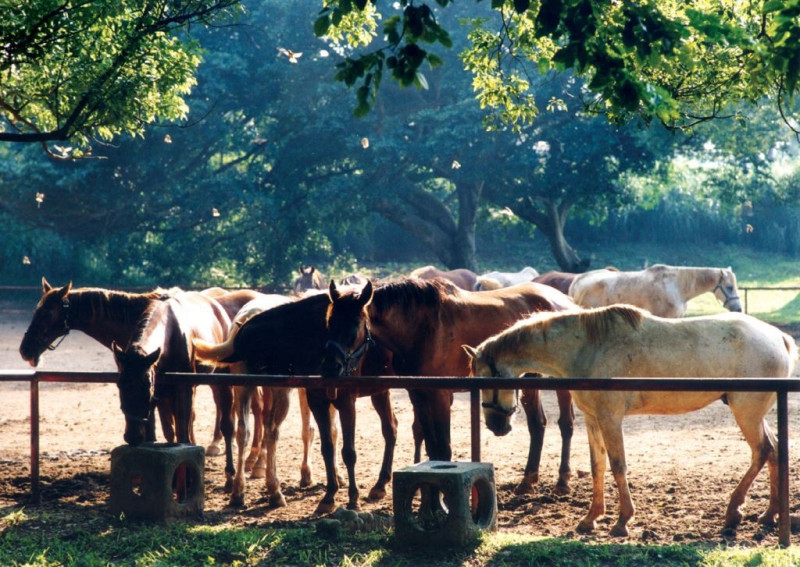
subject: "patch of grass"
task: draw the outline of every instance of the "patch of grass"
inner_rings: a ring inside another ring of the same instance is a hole
[[[566,539],[503,533],[486,533],[472,546],[455,550],[438,547],[411,549],[396,544],[392,531],[361,534],[345,534],[333,541],[318,536],[312,527],[263,528],[202,524],[176,521],[153,525],[120,521],[98,511],[79,511],[86,516],[79,522],[65,513],[53,514],[28,511],[21,521],[4,519],[4,529],[0,537],[0,565],[38,567],[132,565],[138,567],[185,565],[224,565],[228,566],[275,565],[308,565],[354,567],[416,567],[422,565],[433,567],[542,565],[547,566],[696,566],[700,567],[747,566],[781,567],[800,564],[800,549],[728,548],[706,544],[684,545],[601,544]]]

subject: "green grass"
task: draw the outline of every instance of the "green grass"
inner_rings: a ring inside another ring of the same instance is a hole
[[[334,541],[318,536],[312,526],[269,528],[219,526],[177,521],[154,525],[124,522],[98,510],[89,511],[77,518],[59,512],[6,510],[6,516],[0,519],[0,564],[6,566],[82,566],[132,565],[139,567],[183,565],[227,565],[415,566],[428,565],[436,567],[489,565],[494,566],[538,565],[545,566],[748,566],[780,567],[800,564],[800,547],[788,549],[724,547],[707,544],[685,545],[592,544],[569,539],[537,537],[505,533],[484,534],[474,546],[455,550],[436,547],[425,549],[397,546],[391,530],[362,534],[345,534]]]

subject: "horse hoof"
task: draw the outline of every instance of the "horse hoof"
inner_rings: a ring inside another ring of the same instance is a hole
[[[212,444],[208,446],[207,446],[205,450],[205,455],[208,456],[218,456],[222,454],[222,450],[220,446],[216,444]]]
[[[534,486],[529,483],[523,482],[518,485],[514,490],[514,495],[521,495],[530,494],[534,492]]]
[[[328,502],[322,501],[315,510],[314,515],[317,516],[321,516],[331,514],[334,510],[335,506],[335,502]]]
[[[359,504],[357,500],[356,501],[352,501],[348,502],[347,507],[348,510],[356,511],[357,512],[361,510],[360,504]]]
[[[313,485],[313,481],[312,476],[310,471],[301,471],[300,488],[307,488]]]
[[[578,525],[576,529],[577,532],[583,534],[588,534],[594,532],[596,526],[594,521],[582,520]]]
[[[553,493],[558,496],[565,496],[571,494],[571,488],[567,485],[558,483],[553,489]]]
[[[245,498],[243,493],[239,494],[232,494],[229,503],[229,507],[243,507],[245,502]]]
[[[776,526],[776,520],[774,515],[770,513],[765,512],[759,516],[757,521],[760,525],[768,527],[772,527]]]
[[[627,528],[625,524],[616,523],[610,531],[610,535],[613,537],[628,537],[629,533]]]
[[[266,468],[264,467],[255,467],[254,469],[253,467],[250,477],[252,479],[256,479],[265,478],[266,476]]]
[[[286,501],[282,493],[276,493],[271,496],[269,500],[269,508],[278,508],[286,506]]]
[[[367,497],[369,501],[378,501],[383,499],[386,495],[385,489],[377,487],[373,487],[370,491]]]

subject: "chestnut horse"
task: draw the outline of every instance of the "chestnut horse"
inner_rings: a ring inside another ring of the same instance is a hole
[[[165,384],[161,376],[168,372],[211,372],[214,368],[197,364],[191,339],[198,338],[219,343],[226,337],[230,324],[230,318],[222,306],[214,299],[199,292],[179,292],[159,302],[151,303],[137,322],[129,342],[124,348],[112,342],[112,349],[120,374],[118,381],[121,408],[126,421],[124,439],[129,445],[155,441],[153,408],[158,404],[163,423],[165,413],[160,410],[166,407],[174,418],[177,443],[192,443],[191,425],[193,416],[193,399],[194,387]],[[221,389],[220,405],[227,418],[222,420],[221,429],[225,438],[227,487],[232,484],[233,470],[232,442],[233,426],[230,410],[232,403],[231,387]]]
[[[329,373],[342,375],[347,365],[347,357],[352,357],[367,345],[376,344],[392,352],[394,369],[401,375],[446,376],[464,376],[469,371],[468,359],[461,344],[477,344],[532,312],[578,308],[567,296],[547,286],[527,283],[491,291],[466,292],[441,279],[429,281],[410,278],[373,287],[370,281],[362,290],[337,290],[334,284],[329,289],[332,301],[328,315],[330,323],[329,342],[337,347],[327,349],[322,368],[334,369]],[[450,427],[450,409],[453,391],[438,389],[408,391],[423,433],[429,459],[447,461],[451,460]],[[546,419],[538,390],[523,390],[522,402],[526,412],[531,441],[524,477],[517,489],[520,493],[530,491],[537,482]],[[573,430],[574,416],[569,392],[560,390],[557,394],[560,410],[559,426],[562,436],[562,451],[557,492],[569,492],[569,450]],[[497,435],[506,435],[511,427],[491,430]]]
[[[556,271],[549,271],[533,278],[533,282],[538,283],[552,287],[568,295],[570,286],[574,280],[579,274],[575,273]]]
[[[73,288],[71,282],[62,287],[55,287],[42,277],[42,295],[20,345],[20,355],[33,366],[37,366],[41,356],[46,350],[53,350],[61,343],[51,344],[58,339],[64,340],[71,330],[81,331],[111,350],[112,341],[122,345],[128,345],[137,322],[152,302],[162,300],[181,291],[177,287],[167,290],[159,288],[147,293],[130,293],[99,288]],[[220,288],[209,288],[202,293],[216,298],[232,317],[240,307],[258,293],[248,290],[240,290],[229,292]],[[212,389],[217,407],[214,440],[206,450],[211,455],[219,453],[213,449],[222,437],[219,428],[223,412],[220,406],[220,396],[217,389]],[[164,415],[160,414],[163,435],[168,442],[173,442],[175,438],[173,419],[168,413],[170,408],[163,407]]]
[[[619,303],[625,303],[646,309],[657,316],[674,318],[685,316],[688,301],[706,292],[712,292],[726,309],[735,312],[742,312],[742,307],[738,292],[736,278],[731,268],[697,267],[677,267],[657,264],[643,270],[635,271],[619,271],[608,269],[595,270],[578,275],[571,284],[568,294],[580,305],[586,307],[597,307]]]
[[[414,270],[409,274],[409,277],[430,280],[437,278],[442,278],[448,280],[460,288],[464,290],[470,291],[474,290],[478,276],[477,274],[467,269],[462,268],[444,271],[439,269],[432,265],[428,265]]]
[[[305,375],[318,374],[327,336],[325,320],[326,311],[330,300],[326,294],[314,294],[284,305],[277,306],[255,315],[242,325],[232,340],[210,350],[202,343],[196,344],[198,355],[217,364],[244,363],[249,374],[290,374]],[[325,496],[317,509],[317,515],[333,511],[334,496],[343,480],[339,479],[333,458],[334,442],[332,411],[324,389],[306,390],[309,405],[319,428],[321,444],[326,467],[327,487]],[[380,417],[385,444],[384,457],[377,482],[370,492],[370,498],[382,498],[391,474],[397,424],[390,401],[389,392],[385,388],[381,391],[359,392],[350,395],[370,395],[374,406]],[[340,411],[344,447],[341,454],[350,475],[350,507],[358,507],[358,493],[354,472],[354,437],[350,424],[354,424],[354,399],[347,395],[339,395],[333,405]],[[273,484],[266,486],[272,506],[286,505],[276,474]],[[368,358],[372,368],[383,369],[388,363],[387,356],[378,349],[373,349]],[[283,409],[277,412],[275,432],[288,411],[288,396],[283,396]]]
[[[537,314],[482,343],[477,349],[464,347],[471,357],[471,373],[476,376],[517,377],[526,372],[535,372],[554,377],[782,377],[790,377],[796,364],[797,350],[794,339],[772,326],[747,315],[732,313],[682,319],[661,318],[629,305],[615,305],[581,312]],[[742,519],[741,509],[750,486],[766,462],[769,468],[770,494],[768,509],[758,518],[761,523],[772,524],[778,511],[778,472],[775,440],[764,417],[776,401],[776,392],[685,392],[581,390],[572,392],[576,405],[584,412],[589,440],[593,488],[592,500],[588,513],[577,526],[580,533],[594,530],[596,520],[605,514],[604,477],[607,456],[617,488],[620,502],[619,517],[610,534],[616,536],[628,536],[627,522],[634,516],[634,507],[628,486],[622,424],[625,414],[680,414],[700,409],[719,399],[728,405],[751,450],[750,466],[731,495],[725,518],[725,528],[734,529]],[[513,391],[493,391],[498,410],[485,408],[486,420],[507,421],[506,414],[515,404]],[[484,392],[484,400],[490,399],[488,392]]]

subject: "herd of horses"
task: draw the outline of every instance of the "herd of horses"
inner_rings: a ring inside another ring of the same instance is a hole
[[[379,476],[367,498],[383,499],[391,474],[398,429],[389,391],[377,378],[365,389],[336,388],[336,376],[479,376],[518,377],[530,372],[553,377],[660,376],[788,377],[794,375],[797,352],[794,340],[774,327],[742,313],[735,276],[731,268],[655,266],[630,273],[610,268],[579,274],[524,269],[516,273],[494,272],[480,276],[468,270],[442,271],[428,265],[404,277],[375,282],[357,275],[327,285],[316,268],[302,268],[291,295],[214,288],[198,291],[160,288],[147,293],[130,293],[99,288],[52,287],[43,277],[41,298],[19,348],[22,358],[34,366],[72,330],[82,331],[111,350],[119,370],[118,385],[126,443],[134,445],[156,441],[156,412],[166,442],[193,443],[193,387],[169,384],[161,377],[168,372],[229,372],[249,374],[318,375],[331,379],[327,388],[298,389],[304,445],[301,486],[311,484],[310,450],[316,421],[326,473],[326,490],[315,514],[333,512],[338,488],[348,486],[348,508],[359,509],[360,496],[355,476],[355,401],[369,395],[381,422],[385,450]],[[574,427],[573,399],[587,419],[594,497],[578,531],[590,532],[605,511],[603,487],[607,456],[619,493],[620,513],[611,535],[625,535],[634,509],[627,482],[621,423],[625,415],[637,413],[673,414],[697,410],[721,398],[730,408],[752,452],[750,467],[732,494],[725,519],[725,528],[737,527],[748,488],[766,462],[770,472],[770,501],[759,521],[772,524],[778,509],[776,443],[764,417],[775,401],[775,393],[684,393],[585,391],[557,391],[562,449],[556,492],[570,492],[570,448]],[[206,451],[213,454],[224,439],[226,484],[232,506],[245,503],[245,473],[264,478],[270,506],[286,505],[277,473],[279,431],[289,409],[290,388],[212,386],[217,411],[215,439]],[[516,493],[532,492],[538,481],[546,419],[539,390],[523,389],[520,397],[515,391],[488,390],[481,393],[485,424],[495,435],[507,435],[519,403],[525,412],[530,439],[527,461]],[[421,461],[423,444],[430,460],[451,460],[450,413],[454,391],[430,388],[407,390],[414,412],[415,463]],[[711,291],[730,313],[683,319],[689,299]],[[341,476],[334,453],[340,434],[347,482]],[[239,454],[233,457],[234,435]]]

